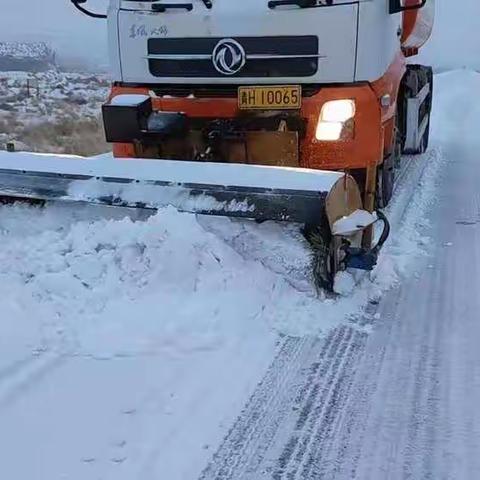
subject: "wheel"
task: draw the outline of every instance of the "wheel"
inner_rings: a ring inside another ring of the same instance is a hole
[[[427,127],[422,138],[419,149],[419,153],[421,154],[425,153],[428,149],[429,145],[430,129],[430,112],[428,115],[428,120]]]
[[[377,174],[377,189],[376,202],[377,208],[385,208],[389,203],[393,195],[394,188],[396,177],[396,169],[401,168],[401,159],[402,155],[404,138],[403,127],[404,113],[403,96],[399,94],[399,100],[397,106],[397,111],[395,116],[393,144],[390,156],[384,159],[384,163],[379,168]]]
[[[335,263],[336,265],[333,244],[333,238],[331,234],[328,222],[323,221],[320,225],[308,225],[304,227],[303,234],[311,246],[312,258],[312,272],[315,285],[318,291],[333,292],[334,282],[336,272]]]
[[[377,206],[382,209],[386,207],[389,203],[393,195],[394,186],[395,182],[395,155],[393,154],[385,158],[385,159],[382,165],[378,168],[377,183]]]
[[[432,68],[426,68],[425,71],[425,81],[430,84],[430,93],[426,101],[425,107],[426,111],[425,115],[426,115],[428,119],[427,123],[427,127],[423,136],[421,144],[422,152],[420,153],[424,153],[428,150],[429,144],[430,133],[431,121],[431,114],[433,99],[434,87],[434,83],[433,72]]]
[[[401,168],[401,162],[403,147],[404,138],[404,134],[402,128],[402,122],[401,115],[397,112],[395,119],[394,145],[393,149],[394,163],[394,167],[397,169]]]
[[[432,106],[433,92],[433,71],[430,67],[426,67],[421,65],[409,65],[401,87],[405,100],[403,107],[405,111],[402,114],[402,120],[401,124],[406,133],[407,130],[406,117],[406,113],[408,98],[415,98],[425,85],[430,84],[430,92],[420,109],[419,115],[421,119],[428,118],[427,127],[423,135],[417,148],[407,148],[403,144],[403,150],[405,154],[416,155],[424,153],[428,148],[429,142],[430,118],[430,114]]]

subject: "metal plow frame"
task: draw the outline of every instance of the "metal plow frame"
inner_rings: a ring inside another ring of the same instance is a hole
[[[102,205],[149,209],[156,209],[171,206],[183,212],[254,219],[260,221],[286,221],[307,224],[316,224],[322,219],[326,200],[329,192],[233,186],[223,186],[207,184],[185,183],[129,179],[114,177],[98,177],[89,175],[56,173],[22,170],[0,169],[0,197],[15,199],[54,201],[79,201]],[[138,189],[139,198],[143,190],[148,189],[150,198],[154,192],[159,192],[154,200],[146,201],[122,196],[121,192],[123,187]],[[72,194],[72,185],[77,187],[87,182],[94,182],[99,188],[99,196],[78,195]],[[195,200],[204,197],[214,199],[213,206],[209,206]],[[102,187],[107,192],[113,189],[119,193],[102,193]],[[183,195],[170,194],[175,192]],[[192,201],[185,201],[187,197]]]

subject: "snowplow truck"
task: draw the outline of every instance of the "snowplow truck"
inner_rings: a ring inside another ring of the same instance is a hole
[[[71,0],[74,6],[88,16],[107,19],[112,81],[111,95],[102,110],[107,141],[112,143],[118,173],[104,177],[92,167],[89,173],[62,169],[60,187],[55,187],[51,172],[41,191],[62,198],[72,197],[71,183],[86,180],[121,185],[113,194],[111,188],[87,198],[95,202],[150,208],[166,203],[187,212],[300,223],[312,247],[316,285],[331,291],[336,273],[347,268],[372,269],[390,228],[381,210],[391,200],[402,153],[415,154],[424,152],[428,145],[432,91],[432,69],[409,62],[431,35],[435,0],[111,0],[106,14],[92,11],[86,0]],[[136,194],[125,195],[125,183],[137,183]],[[146,200],[138,184],[147,181],[151,189]],[[374,235],[377,220],[383,222],[382,234]],[[38,196],[39,188],[31,187],[30,196]],[[29,172],[38,184],[38,172]]]

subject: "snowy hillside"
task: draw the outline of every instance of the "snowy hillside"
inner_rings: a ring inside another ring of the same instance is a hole
[[[54,57],[54,52],[43,42],[35,42],[31,43],[19,42],[0,42],[0,57],[25,58],[40,59],[40,60],[44,59],[53,63]]]
[[[45,42],[8,42],[0,41],[0,72],[11,71],[42,72],[56,68],[55,53]]]
[[[104,140],[103,128],[99,119],[101,105],[108,94],[109,82],[106,76],[97,74],[65,73],[55,69],[40,73],[18,72],[0,72],[0,150],[4,150],[7,142],[15,142],[17,150],[80,154],[89,155],[101,153],[109,149]],[[90,139],[86,143],[85,138]]]

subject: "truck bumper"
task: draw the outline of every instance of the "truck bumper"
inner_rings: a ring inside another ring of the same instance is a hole
[[[296,113],[304,120],[306,127],[299,141],[299,167],[328,170],[344,170],[366,168],[379,163],[383,160],[384,136],[382,109],[376,93],[369,83],[346,86],[328,86],[320,88],[315,94],[303,97],[301,110]],[[151,104],[154,112],[180,112],[188,118],[232,119],[246,114],[239,110],[236,97],[201,98],[158,96],[147,86],[113,85],[110,99],[120,95],[146,95],[151,98]],[[319,141],[316,137],[316,130],[323,105],[329,101],[347,99],[355,101],[355,116],[351,121],[348,135],[337,141]],[[114,153],[116,157],[136,157],[134,143],[125,138],[123,142],[117,135],[119,122],[115,120],[115,113],[111,110],[106,114],[105,109],[104,110],[105,129],[109,135],[109,140],[114,142]]]

